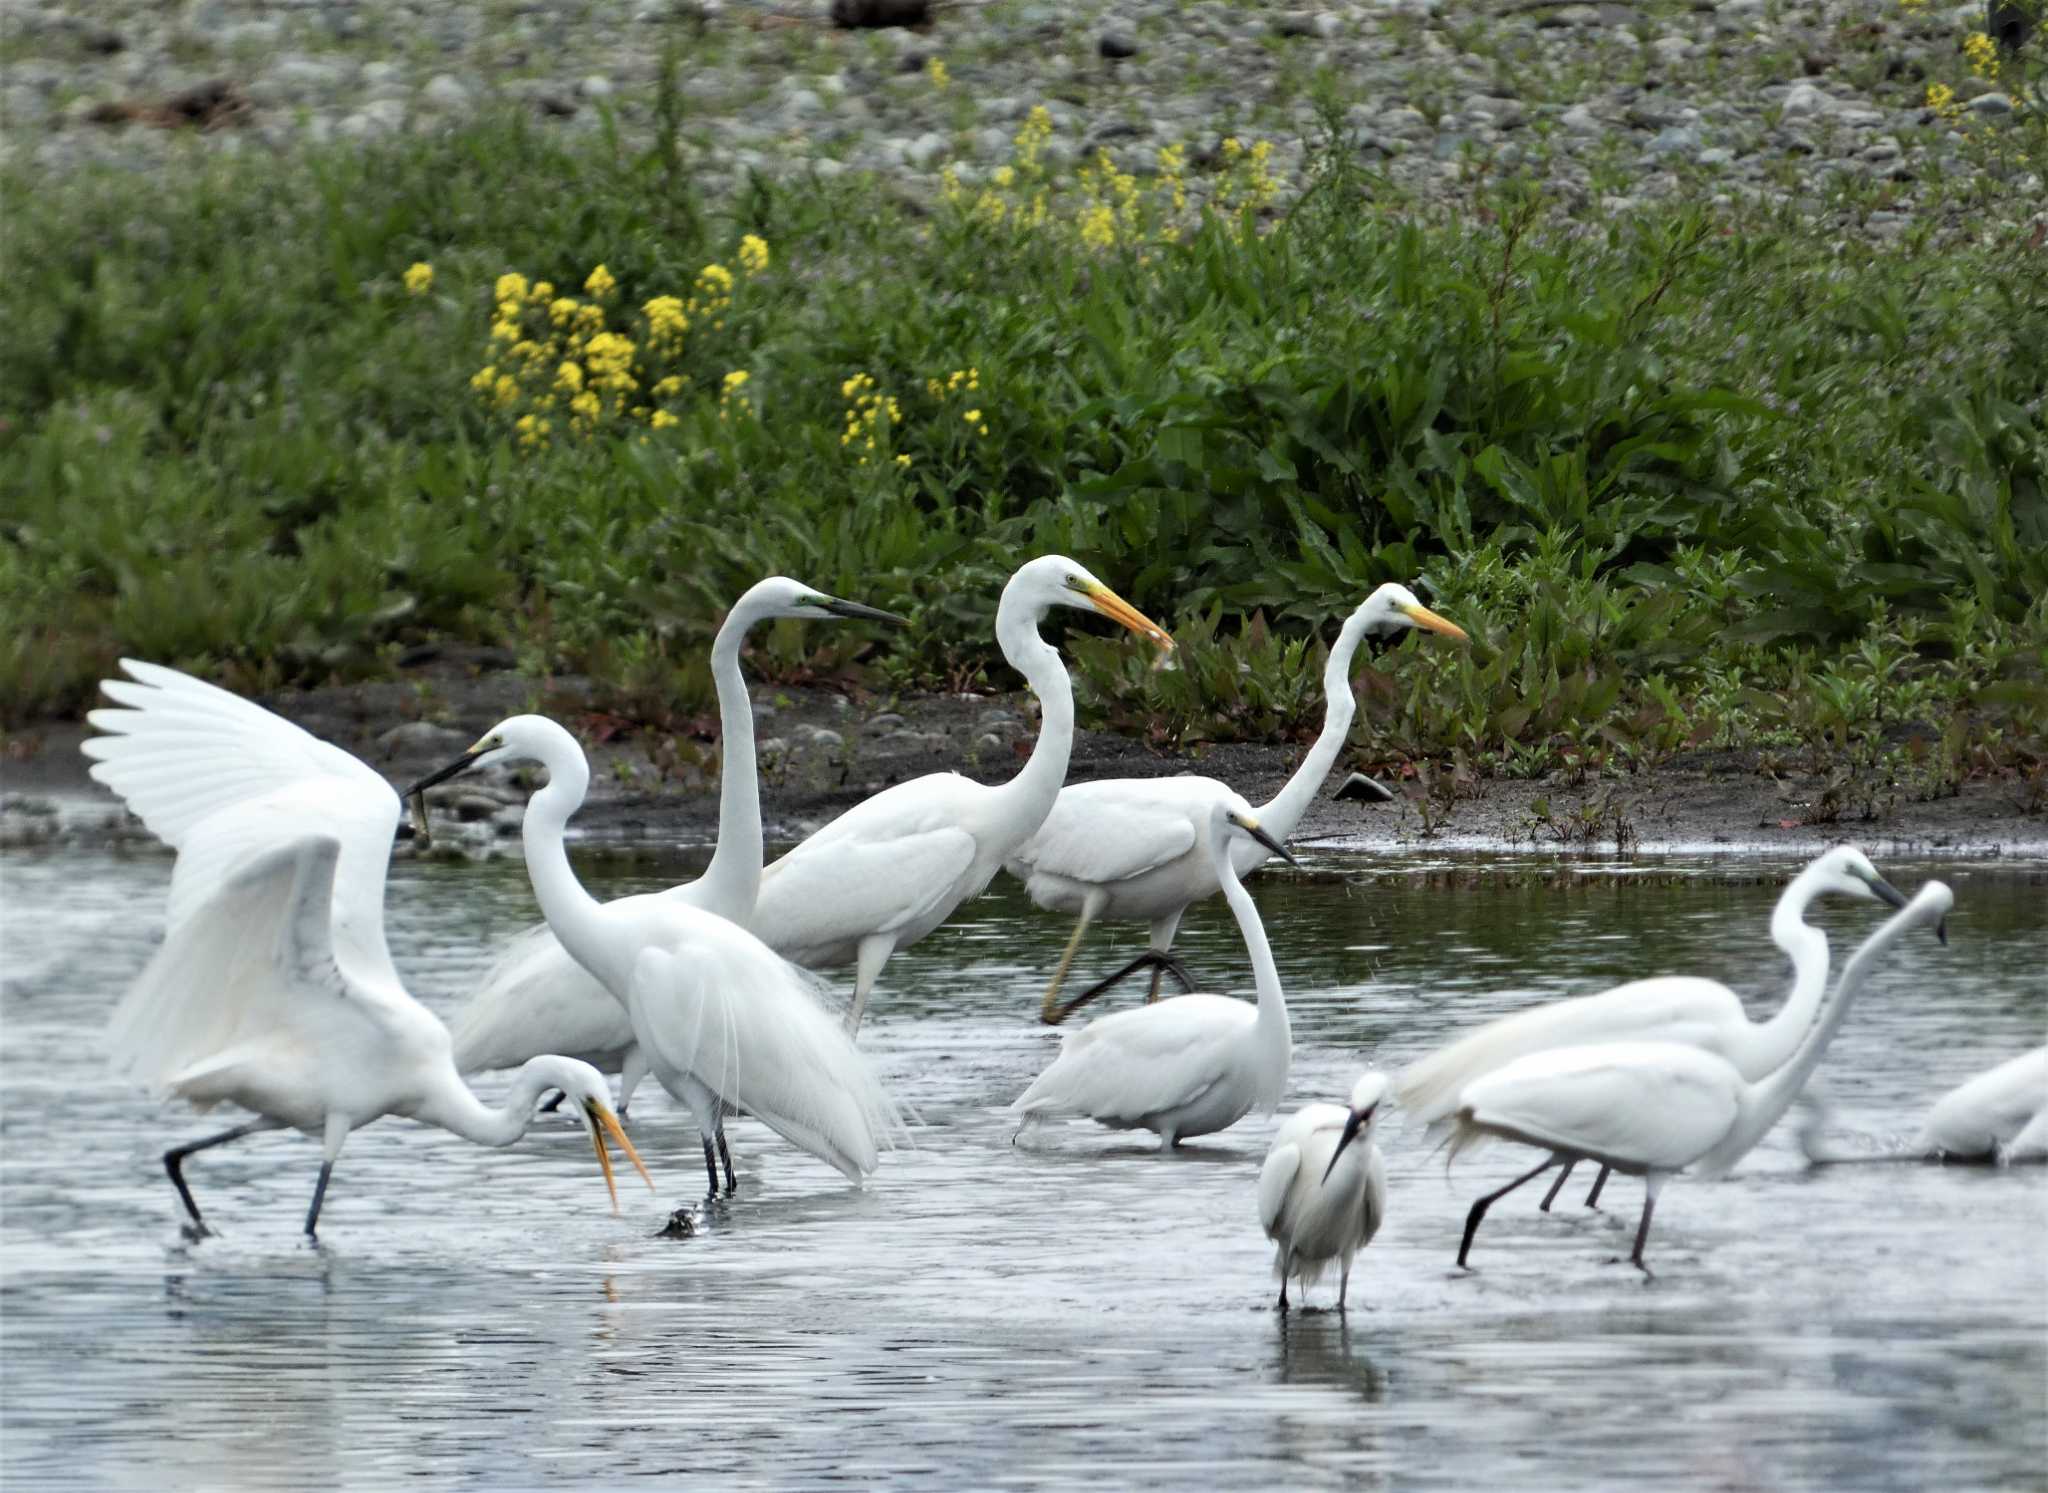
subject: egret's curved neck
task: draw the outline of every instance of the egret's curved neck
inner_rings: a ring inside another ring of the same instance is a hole
[[[1041,705],[1040,732],[1025,766],[998,790],[1007,816],[1013,819],[1021,838],[1034,833],[1050,811],[1066,777],[1074,731],[1074,704],[1070,678],[1058,651],[1039,636],[1038,624],[1043,612],[1017,600],[1007,588],[998,609],[995,638],[1006,660],[1023,675]]]
[[[551,1058],[536,1058],[519,1069],[503,1105],[495,1107],[483,1103],[450,1066],[439,1078],[434,1087],[411,1117],[437,1126],[476,1143],[496,1147],[509,1145],[521,1138],[530,1127],[541,1094],[558,1086]]]
[[[567,822],[584,800],[590,778],[583,752],[565,730],[540,759],[549,773],[549,783],[528,802],[523,825],[523,847],[530,880],[547,923],[570,955],[614,992],[624,986],[607,968],[606,943],[599,930],[600,905],[582,886],[569,862],[564,841]]]
[[[1356,611],[1346,621],[1326,663],[1323,682],[1327,705],[1323,729],[1296,771],[1276,795],[1257,811],[1262,826],[1284,843],[1296,829],[1339,756],[1355,719],[1356,705],[1350,681],[1351,663],[1367,629],[1366,619]]]
[[[759,616],[743,597],[721,626],[711,649],[711,665],[721,717],[721,788],[717,844],[705,872],[693,886],[693,904],[742,924],[752,915],[758,894],[764,855],[755,736],[751,701],[740,665],[740,652],[745,636]]]
[[[1757,1027],[1750,1063],[1744,1065],[1746,1076],[1757,1076],[1786,1062],[1809,1027],[1826,992],[1831,950],[1825,933],[1804,921],[1807,911],[1822,889],[1819,879],[1804,871],[1786,887],[1774,909],[1770,926],[1772,941],[1790,958],[1794,973],[1792,986],[1783,1005],[1772,1017]]]
[[[1723,1157],[1728,1165],[1752,1147],[1791,1106],[1823,1056],[1864,982],[1895,941],[1927,919],[1924,910],[1911,907],[1901,910],[1869,936],[1846,963],[1834,988],[1822,1002],[1818,1018],[1807,1027],[1787,1061],[1769,1076],[1749,1086],[1733,1129],[1708,1161]]]
[[[1241,882],[1226,845],[1212,842],[1209,853],[1224,895],[1238,923],[1251,962],[1257,993],[1256,1037],[1262,1047],[1279,1053],[1277,1085],[1271,1095],[1261,1094],[1261,1102],[1270,1107],[1280,1102],[1279,1086],[1284,1086],[1287,1059],[1291,1051],[1291,1026],[1276,966],[1257,906]]]

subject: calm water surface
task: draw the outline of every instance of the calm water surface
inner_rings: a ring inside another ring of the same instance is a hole
[[[1911,1165],[1806,1171],[1783,1128],[1723,1183],[1676,1182],[1660,1205],[1649,1283],[1607,1259],[1626,1250],[1641,1187],[1618,1177],[1597,1212],[1537,1213],[1535,1187],[1494,1210],[1465,1275],[1451,1269],[1466,1204],[1533,1158],[1501,1147],[1444,1170],[1412,1132],[1388,1134],[1389,1221],[1354,1273],[1351,1311],[1278,1314],[1253,1189],[1273,1121],[1256,1117],[1175,1157],[1087,1125],[1048,1128],[1017,1148],[1002,1110],[1057,1049],[1034,1011],[1068,924],[1030,910],[1009,882],[887,968],[862,1039],[920,1123],[862,1190],[747,1121],[731,1128],[743,1191],[683,1243],[654,1237],[667,1210],[701,1193],[701,1158],[687,1117],[650,1084],[631,1122],[662,1193],[635,1186],[614,1218],[580,1130],[552,1121],[502,1153],[392,1120],[350,1138],[312,1250],[296,1238],[319,1159],[306,1138],[270,1134],[195,1160],[187,1171],[221,1238],[185,1247],[159,1152],[217,1122],[159,1105],[106,1076],[98,1043],[103,1020],[158,938],[168,860],[70,851],[10,856],[0,906],[0,1476],[19,1486],[166,1487],[611,1484],[647,1474],[755,1484],[1461,1487],[1657,1484],[1733,1488],[2023,1488],[2048,1479],[2048,1174]],[[1417,853],[1399,858],[1320,857],[1253,881],[1293,1009],[1296,1050],[1287,1106],[1341,1095],[1368,1061],[1395,1067],[1453,1032],[1528,1003],[1663,971],[1717,975],[1771,1009],[1785,978],[1763,931],[1787,864],[1646,858],[1615,866]],[[1947,1087],[2045,1037],[2048,868],[1893,864],[1902,888],[1938,873],[1957,889],[1951,946],[1910,939],[1854,1012],[1819,1073],[1846,1141],[1895,1141]],[[446,1015],[461,1001],[498,940],[534,916],[519,866],[398,866],[391,892],[394,953],[418,995]],[[1179,948],[1207,989],[1251,990],[1236,929],[1218,900],[1189,915]],[[665,884],[691,867],[689,858],[587,861],[603,893]],[[1838,954],[1880,920],[1873,905],[1823,908]],[[1093,942],[1081,967],[1109,968],[1137,938]]]

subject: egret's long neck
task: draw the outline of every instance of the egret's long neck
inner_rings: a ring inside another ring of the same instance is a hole
[[[1731,1162],[1760,1140],[1793,1103],[1824,1054],[1868,975],[1897,939],[1930,918],[1924,905],[1917,903],[1902,910],[1873,932],[1847,961],[1834,988],[1822,1002],[1817,1018],[1805,1030],[1787,1061],[1767,1077],[1750,1085],[1734,1127],[1714,1154]]]
[[[1326,699],[1326,717],[1321,733],[1292,777],[1257,813],[1262,826],[1282,842],[1292,835],[1335,763],[1349,735],[1357,708],[1350,681],[1351,663],[1366,631],[1366,620],[1356,612],[1345,623],[1326,663],[1323,681]]]
[[[543,760],[550,782],[530,800],[524,817],[523,846],[530,880],[546,921],[569,954],[615,993],[625,985],[610,966],[600,924],[601,905],[583,888],[570,865],[565,846],[566,824],[586,796],[589,778],[587,760],[567,732]]]
[[[996,637],[1005,659],[1023,675],[1041,705],[1040,731],[1027,763],[1011,780],[998,789],[1006,814],[1017,830],[1019,842],[1036,831],[1049,812],[1066,778],[1074,731],[1074,705],[1070,678],[1059,653],[1038,634],[1038,615],[1006,591],[998,610]]]
[[[1790,958],[1794,973],[1792,987],[1778,1012],[1757,1027],[1742,1066],[1746,1077],[1760,1077],[1787,1061],[1808,1029],[1825,994],[1830,961],[1830,949],[1825,933],[1805,922],[1806,913],[1821,889],[1819,879],[1804,871],[1785,889],[1774,909],[1770,926],[1772,941]]]
[[[744,601],[734,607],[713,642],[711,662],[721,716],[721,783],[718,839],[708,867],[696,885],[693,900],[696,905],[741,924],[751,917],[758,894],[764,854],[755,735],[751,702],[740,666],[740,645],[756,617]]]
[[[1211,842],[1210,856],[1224,895],[1238,923],[1252,967],[1257,993],[1256,1039],[1263,1048],[1279,1053],[1278,1086],[1272,1093],[1259,1095],[1261,1104],[1270,1109],[1279,1103],[1291,1046],[1291,1026],[1284,995],[1266,932],[1254,901],[1244,887],[1231,860],[1228,847]]]
[[[553,1085],[547,1080],[547,1059],[537,1059],[518,1070],[503,1106],[494,1107],[483,1103],[451,1067],[441,1075],[423,1102],[414,1110],[411,1117],[437,1126],[476,1143],[499,1148],[517,1141],[529,1130],[539,1096]]]

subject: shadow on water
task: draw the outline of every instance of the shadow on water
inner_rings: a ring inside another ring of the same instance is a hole
[[[1445,1167],[1413,1134],[1388,1126],[1389,1222],[1354,1268],[1349,1311],[1334,1311],[1335,1272],[1283,1318],[1252,1192],[1272,1122],[1259,1118],[1161,1159],[1149,1141],[1077,1124],[1037,1126],[1016,1145],[1006,1106],[1059,1046],[1031,1016],[1068,924],[1029,910],[1008,883],[889,966],[862,1039],[915,1119],[908,1144],[860,1191],[745,1120],[731,1128],[741,1196],[705,1204],[693,1126],[661,1093],[644,1089],[631,1124],[662,1191],[625,1185],[615,1219],[578,1128],[551,1122],[502,1153],[393,1121],[357,1133],[340,1161],[318,1250],[295,1239],[318,1159],[304,1137],[269,1134],[195,1161],[189,1175],[221,1238],[184,1246],[159,1152],[214,1123],[137,1097],[103,1073],[98,1041],[108,1010],[152,950],[167,861],[68,852],[9,859],[0,976],[0,1476],[93,1488],[378,1483],[414,1478],[479,1488],[683,1473],[731,1484],[865,1480],[927,1485],[1497,1486],[1542,1483],[1894,1488],[2039,1485],[2044,1464],[2044,1173],[1911,1166],[1804,1171],[1786,1134],[1773,1135],[1726,1183],[1675,1183],[1660,1202],[1651,1282],[1604,1261],[1627,1250],[1641,1184],[1617,1177],[1594,1212],[1577,1177],[1548,1217],[1519,1195],[1490,1213],[1467,1273],[1451,1267],[1466,1204],[1529,1163],[1505,1146]],[[1454,1032],[1525,1004],[1662,971],[1714,974],[1770,1010],[1784,979],[1763,927],[1788,867],[1749,859],[1583,863],[1421,854],[1370,859],[1325,854],[1254,883],[1290,998],[1297,1047],[1287,1106],[1340,1095],[1367,1060],[1397,1067]],[[1880,1138],[1907,1132],[1938,1093],[2043,1037],[2048,873],[2033,865],[1890,866],[1902,887],[1939,873],[1958,889],[1952,947],[1905,945],[1846,1026],[1822,1071],[1840,1126]],[[394,953],[423,1000],[450,1013],[506,935],[534,915],[518,865],[397,867],[390,906]],[[1242,945],[1222,906],[1192,912],[1177,948],[1207,988],[1249,992]],[[608,894],[667,884],[701,856],[587,864]],[[1876,923],[1874,908],[1829,905],[1817,915],[1840,949]],[[1085,946],[1082,969],[1122,962],[1142,935],[1116,928]],[[657,1237],[676,1205],[694,1208],[695,1238]]]

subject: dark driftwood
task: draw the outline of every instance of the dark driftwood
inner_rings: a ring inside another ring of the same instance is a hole
[[[833,24],[844,29],[876,29],[890,27],[917,27],[931,23],[933,8],[932,0],[833,0],[830,13]]]

